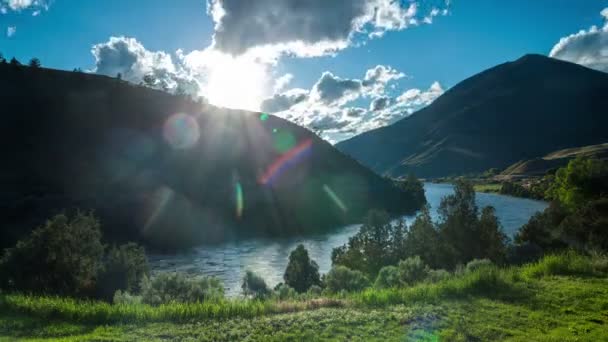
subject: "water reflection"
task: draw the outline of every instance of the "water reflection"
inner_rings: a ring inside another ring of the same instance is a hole
[[[336,230],[330,233],[303,237],[272,239],[251,239],[195,248],[188,252],[175,255],[149,255],[153,272],[178,271],[199,275],[200,274],[216,276],[223,281],[228,295],[233,296],[239,293],[241,279],[247,269],[253,270],[264,278],[269,286],[273,286],[282,281],[282,277],[286,266],[289,253],[300,243],[304,244],[313,260],[319,264],[321,274],[327,272],[331,266],[331,255],[332,249],[347,242],[349,237],[356,233],[359,225],[351,225]],[[491,194],[478,193],[477,198],[477,203],[480,207],[491,205],[496,208],[496,212],[506,233],[510,236],[536,212],[541,211],[548,205],[544,202]],[[441,198],[452,192],[452,186],[445,184],[433,184],[427,183],[425,187],[427,199],[432,208],[431,213],[434,219],[438,218],[437,211]],[[406,217],[408,224],[412,221],[414,217]]]

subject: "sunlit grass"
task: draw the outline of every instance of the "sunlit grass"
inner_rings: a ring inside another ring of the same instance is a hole
[[[463,271],[435,283],[422,283],[411,287],[387,289],[369,289],[356,293],[345,293],[310,299],[298,298],[286,300],[270,299],[265,300],[227,299],[201,303],[171,303],[155,307],[142,304],[109,304],[104,302],[15,294],[0,295],[0,336],[31,337],[65,338],[69,340],[113,340],[122,336],[126,340],[137,340],[141,336],[148,336],[150,340],[196,336],[198,340],[220,341],[250,338],[254,340],[294,340],[322,338],[341,340],[401,340],[406,336],[455,340],[469,340],[474,337],[484,340],[514,339],[519,341],[533,335],[535,340],[608,340],[608,332],[600,328],[608,325],[608,258],[604,255],[584,256],[571,252],[546,256],[538,262],[518,267],[501,268],[496,266],[482,267],[473,271]]]

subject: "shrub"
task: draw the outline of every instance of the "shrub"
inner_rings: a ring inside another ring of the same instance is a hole
[[[527,265],[522,268],[522,276],[529,278],[538,278],[543,276],[560,275],[585,275],[589,276],[598,274],[602,274],[606,271],[602,267],[602,263],[608,263],[605,258],[597,255],[593,258],[587,257],[573,251],[563,252],[565,253],[547,255],[537,262],[532,264]]]
[[[288,285],[281,283],[274,288],[274,295],[277,299],[281,300],[294,299],[297,295],[296,291],[291,287]]]
[[[141,285],[142,289],[142,302],[151,305],[157,305],[174,302],[186,303],[189,302],[202,302],[221,299],[223,296],[224,290],[219,279],[212,277],[188,278],[184,275],[180,273],[163,273],[151,279],[144,278]]]
[[[247,270],[243,278],[242,285],[241,287],[244,295],[249,297],[258,298],[263,298],[270,294],[270,290],[264,280],[264,279],[259,276],[253,272],[249,270]]]
[[[542,257],[543,251],[539,246],[533,243],[522,243],[524,244],[510,246],[507,252],[507,264],[520,265],[536,261]]]
[[[290,253],[289,261],[284,274],[284,279],[285,283],[293,288],[300,293],[305,292],[313,285],[320,285],[320,278],[317,263],[309,258],[308,252],[302,244],[299,244],[295,250]]]
[[[7,249],[4,255],[0,260],[0,286],[5,289],[37,293],[68,295],[90,295],[94,288],[96,275],[101,265],[104,248],[100,241],[101,237],[99,221],[91,214],[85,214],[78,212],[71,219],[64,215],[56,215],[42,226],[37,228],[26,238],[18,242],[15,247]]]
[[[426,279],[428,281],[432,283],[435,283],[443,281],[449,279],[451,276],[450,272],[447,271],[443,269],[439,269],[435,270],[430,270]]]
[[[466,264],[466,270],[467,272],[471,272],[481,268],[488,267],[493,265],[492,261],[488,259],[475,259],[473,260],[472,260]]]
[[[110,300],[112,295],[118,290],[134,293],[140,292],[140,285],[143,278],[149,275],[149,267],[144,248],[134,243],[128,243],[118,247],[114,246],[108,252],[103,268],[100,272],[97,282],[98,296],[103,299]]]
[[[312,285],[307,292],[310,296],[317,296],[321,295],[323,290],[320,286],[316,285]]]
[[[398,267],[399,276],[400,282],[404,284],[411,285],[422,281],[427,277],[429,273],[429,269],[427,265],[423,262],[419,256],[415,256],[406,259],[399,262]]]
[[[140,304],[142,301],[142,297],[140,296],[133,295],[126,291],[118,290],[114,294],[112,302],[115,304],[126,304],[128,305],[133,304]]]
[[[369,281],[362,272],[350,269],[344,266],[339,265],[333,267],[324,277],[324,283],[327,289],[332,292],[347,291],[359,291],[370,285]]]
[[[374,286],[378,288],[385,288],[398,287],[400,284],[399,271],[396,266],[384,266],[379,272],[375,282]]]

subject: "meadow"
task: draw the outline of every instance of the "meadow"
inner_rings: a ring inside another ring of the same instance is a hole
[[[129,341],[141,340],[228,341],[240,340],[251,341],[298,341],[302,340],[361,341],[441,340],[468,341],[503,340],[526,341],[608,341],[608,256],[596,254],[585,256],[570,252],[546,256],[537,262],[521,266],[503,268],[491,265],[468,271],[459,269],[446,279],[433,283],[423,283],[410,287],[383,289],[369,288],[360,292],[325,294],[315,298],[300,295],[284,300],[223,299],[205,303],[171,303],[155,307],[143,304],[110,304],[98,301],[87,301],[56,297],[33,296],[22,294],[1,294],[0,299],[0,340]]]

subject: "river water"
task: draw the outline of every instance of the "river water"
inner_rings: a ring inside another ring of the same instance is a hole
[[[228,296],[236,296],[240,291],[240,283],[246,269],[251,269],[264,278],[269,286],[273,287],[280,282],[287,263],[289,254],[300,242],[308,249],[310,257],[317,262],[321,273],[327,272],[331,266],[331,255],[332,249],[347,242],[349,237],[358,231],[359,225],[350,225],[322,234],[288,238],[263,238],[242,240],[194,248],[186,252],[168,255],[148,255],[153,273],[178,271],[196,275],[216,276],[222,280]],[[547,207],[545,202],[487,193],[477,193],[476,199],[479,207],[493,206],[505,232],[511,237],[535,213]],[[452,185],[425,183],[426,198],[430,205],[433,218],[437,219],[437,209],[442,198],[453,192]],[[408,223],[412,223],[413,217],[405,217]]]

